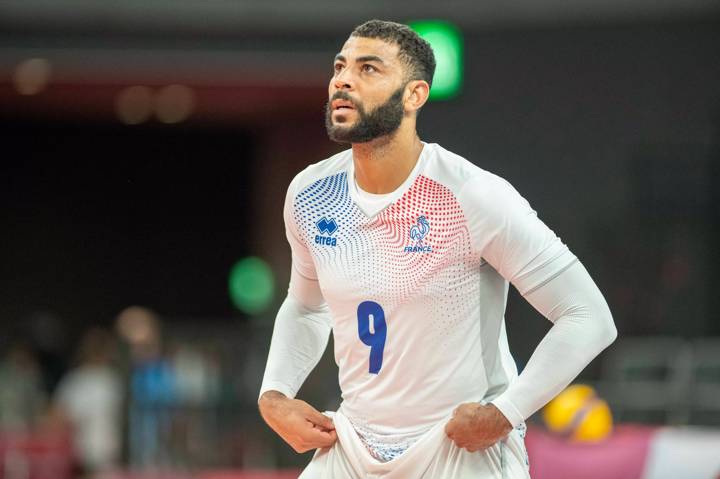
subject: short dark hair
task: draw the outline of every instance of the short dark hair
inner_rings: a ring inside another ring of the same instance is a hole
[[[374,38],[398,45],[399,49],[399,57],[408,65],[408,80],[424,80],[431,86],[436,66],[435,56],[430,44],[409,27],[406,25],[394,22],[372,19],[358,26],[352,31],[351,36],[366,38]]]

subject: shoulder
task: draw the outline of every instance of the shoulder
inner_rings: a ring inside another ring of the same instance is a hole
[[[444,185],[452,191],[461,203],[470,202],[476,207],[481,206],[490,206],[507,201],[524,201],[515,188],[505,179],[474,164],[465,158],[448,150],[437,144],[427,144],[430,148],[430,155],[426,174],[432,179]]]
[[[298,173],[291,182],[288,188],[288,198],[292,198],[310,186],[327,178],[335,176],[344,173],[348,170],[349,162],[352,161],[352,150],[348,149],[340,152],[326,159],[310,165]]]

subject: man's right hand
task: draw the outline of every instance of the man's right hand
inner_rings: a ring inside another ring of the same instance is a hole
[[[261,397],[258,404],[262,416],[269,426],[293,448],[296,452],[301,453],[318,448],[325,448],[333,445],[337,438],[336,432],[332,420],[315,409],[304,401],[289,398],[277,391],[267,391]]]

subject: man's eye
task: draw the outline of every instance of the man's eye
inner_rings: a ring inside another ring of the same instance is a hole
[[[376,68],[372,65],[368,64],[364,64],[362,68],[364,72],[375,72],[376,70]]]
[[[336,73],[340,71],[343,67],[343,65],[341,64],[335,64],[334,66],[334,70]]]

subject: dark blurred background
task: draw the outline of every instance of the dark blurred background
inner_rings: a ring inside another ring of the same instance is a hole
[[[622,338],[658,338],[669,351],[693,351],[697,340],[720,335],[719,309],[720,175],[720,6],[716,2],[584,1],[568,6],[558,1],[335,4],[331,2],[97,2],[92,1],[0,1],[0,317],[5,333],[0,338],[9,384],[27,384],[32,375],[39,385],[7,403],[28,405],[28,397],[41,397],[26,421],[6,420],[1,426],[10,431],[65,430],[74,421],[67,377],[86,363],[105,365],[116,405],[103,414],[119,418],[119,445],[108,446],[107,465],[192,470],[223,467],[286,467],[304,464],[309,456],[297,457],[262,424],[255,407],[276,308],[285,296],[290,256],[283,229],[282,204],[288,183],[299,170],[342,149],[326,139],[322,118],[332,58],[355,25],[374,17],[400,21],[435,18],[451,22],[463,33],[463,87],[455,98],[428,103],[418,120],[421,139],[438,143],[511,182],[584,263],[607,298]],[[616,418],[648,423],[720,425],[719,409],[696,415],[686,399],[648,411],[625,402],[602,355],[580,376],[616,402]],[[550,325],[513,291],[506,315],[510,345],[520,369]],[[263,260],[271,283],[269,299],[259,307],[240,310],[230,294],[232,267],[248,256]],[[336,375],[329,353],[300,394],[319,408],[338,407]],[[676,362],[649,379],[657,382],[648,394],[658,396]],[[75,460],[72,470],[92,471],[106,466]]]

